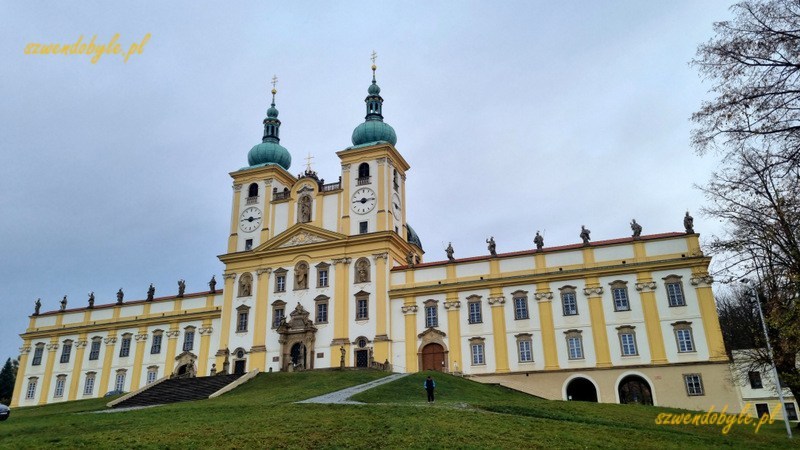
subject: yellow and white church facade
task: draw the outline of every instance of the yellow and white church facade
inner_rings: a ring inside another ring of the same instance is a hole
[[[382,118],[383,100],[374,75],[366,97],[367,119],[353,131],[353,145],[336,153],[342,162],[339,181],[325,183],[309,168],[295,177],[289,171],[291,155],[279,142],[280,127],[274,89],[261,143],[250,149],[247,166],[231,173],[233,192],[228,252],[218,257],[226,266],[218,287],[213,279],[208,291],[125,301],[121,291],[114,303],[36,313],[21,336],[20,364],[12,407],[104,396],[109,391],[133,391],[167,375],[190,373],[205,376],[216,372],[291,371],[345,367],[374,367],[401,372],[432,370],[461,374],[552,399],[651,404],[696,409],[729,403],[731,412],[739,406],[736,389],[732,386],[708,273],[709,258],[703,255],[691,224],[682,232],[591,242],[499,254],[457,259],[423,263],[422,242],[407,222],[406,181],[410,167],[396,147],[396,133]]]

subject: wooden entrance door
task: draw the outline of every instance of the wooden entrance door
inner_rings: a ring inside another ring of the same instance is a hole
[[[362,368],[366,368],[369,366],[368,359],[368,350],[355,350],[356,362],[356,367]]]
[[[422,370],[428,370],[443,371],[444,369],[445,354],[444,349],[440,344],[432,343],[425,346],[422,350]]]
[[[234,374],[241,375],[245,374],[246,364],[246,360],[241,359],[243,360],[235,360],[234,363]]]

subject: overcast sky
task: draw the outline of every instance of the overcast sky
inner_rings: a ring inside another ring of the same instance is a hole
[[[529,249],[536,230],[542,230],[546,246],[577,243],[581,224],[588,226],[594,241],[629,236],[629,219],[636,218],[647,234],[682,230],[682,217],[687,208],[694,213],[696,230],[707,237],[720,227],[697,212],[705,200],[692,184],[704,182],[716,164],[715,157],[697,157],[689,146],[690,118],[709,88],[688,64],[698,45],[712,36],[712,22],[730,18],[728,1],[642,2],[610,2],[242,2],[213,7],[192,2],[80,3],[1,2],[0,6],[0,348],[0,358],[15,357],[36,298],[42,297],[43,311],[54,309],[66,293],[70,308],[85,305],[88,292],[95,291],[98,304],[111,302],[121,286],[129,299],[142,299],[151,281],[161,296],[176,292],[178,279],[185,278],[188,293],[205,289],[207,280],[224,269],[216,256],[226,251],[232,194],[230,172],[247,165],[247,150],[260,141],[272,74],[277,74],[282,143],[293,155],[291,174],[299,173],[309,152],[319,176],[333,182],[341,174],[336,152],[350,145],[351,130],[364,120],[364,99],[370,80],[370,51],[378,51],[378,80],[384,100],[384,117],[398,133],[397,148],[411,165],[407,180],[407,219],[421,237],[428,261],[445,259],[444,248],[452,240],[456,258],[487,254],[485,238],[494,235],[499,253]],[[94,65],[87,56],[36,56],[23,54],[27,43],[74,43],[80,35],[106,43],[117,32],[123,49],[151,33],[142,53],[123,63],[121,56],[105,55]]]

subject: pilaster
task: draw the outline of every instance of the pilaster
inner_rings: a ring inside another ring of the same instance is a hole
[[[651,363],[656,364],[661,364],[667,362],[665,347],[655,295],[655,291],[657,287],[657,283],[652,280],[652,276],[650,272],[641,272],[637,274],[637,281],[634,288],[639,292],[641,300],[643,313],[645,321],[645,325],[651,356]]]
[[[223,292],[223,306],[220,317],[221,329],[221,333],[219,343],[220,348],[216,355],[216,362],[217,368],[222,368],[224,361],[224,352],[228,347],[232,313],[233,315],[233,304],[234,286],[237,273],[227,273],[223,275],[225,286]]]
[[[198,331],[199,336],[200,334],[200,344],[198,360],[198,366],[197,370],[198,376],[208,376],[208,364],[211,341],[211,336],[213,332],[211,319],[205,319]]]
[[[265,371],[266,369],[266,342],[267,330],[266,319],[268,315],[269,303],[269,283],[271,276],[272,268],[261,268],[256,271],[258,284],[256,294],[256,301],[254,307],[253,318],[253,344],[250,355],[250,367]]]
[[[583,290],[584,294],[588,299],[593,341],[595,349],[596,363],[597,367],[611,367],[610,351],[602,301],[602,296],[604,289],[596,279],[586,280],[586,286]]]
[[[490,305],[492,316],[493,334],[496,368],[496,372],[501,373],[509,371],[509,365],[508,348],[506,336],[506,327],[504,311],[505,297],[501,296],[488,297],[488,304]]]
[[[553,293],[550,290],[549,283],[538,283],[537,287],[537,291],[534,295],[538,305],[542,338],[542,342],[544,353],[545,370],[555,370],[559,368],[552,308]]]
[[[114,352],[114,347],[117,341],[116,330],[110,330],[106,338],[103,339],[103,343],[105,344],[103,360],[100,382],[98,386],[98,396],[103,396],[109,391],[108,386],[111,368]]]
[[[141,327],[134,337],[135,343],[135,350],[134,361],[131,373],[131,382],[129,391],[132,392],[136,390],[140,387],[140,383],[142,371],[142,363],[144,355],[145,347],[148,337],[148,332],[147,327]]]
[[[50,385],[53,374],[53,368],[56,356],[56,352],[59,347],[59,341],[57,336],[51,339],[50,343],[46,345],[47,353],[47,359],[44,374],[42,378],[42,382],[39,400],[39,406],[48,403]]]
[[[242,184],[234,184],[233,189],[234,193],[233,198],[230,233],[228,245],[228,253],[232,253],[236,252],[238,241],[238,219]]]
[[[695,287],[709,354],[709,360],[714,361],[723,361],[728,360],[724,345],[717,311],[711,286],[713,279],[707,272],[698,272],[693,274],[690,280],[690,284]]]
[[[416,320],[416,315],[419,307],[414,302],[414,298],[405,298],[405,304],[401,307],[401,311],[404,316],[405,321],[406,353],[406,372],[416,372],[419,370],[418,366]]]
[[[378,362],[383,362],[389,359],[390,355],[390,342],[388,338],[387,327],[388,316],[387,281],[388,273],[387,268],[388,252],[372,254],[375,265],[376,291],[376,334],[374,342],[374,360]]]
[[[81,375],[84,358],[85,349],[87,345],[87,337],[86,333],[81,333],[78,338],[73,344],[73,348],[75,349],[73,369],[70,378],[70,385],[68,397],[68,400],[74,400],[77,398],[79,382]]]
[[[28,356],[31,350],[30,340],[23,340],[23,346],[19,348],[20,355],[19,356],[19,364],[14,388],[12,397],[11,406],[13,408],[18,406],[23,390],[23,386],[26,379],[26,372],[28,361]]]
[[[450,360],[450,366],[449,370],[452,372],[460,372],[464,365],[461,355],[460,309],[462,303],[457,297],[457,293],[448,293],[447,298],[443,305],[447,312],[448,328],[448,340]]]

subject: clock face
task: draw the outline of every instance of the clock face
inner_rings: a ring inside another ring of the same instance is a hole
[[[392,197],[392,212],[394,216],[397,220],[401,220],[401,204],[400,197],[395,193]]]
[[[369,188],[360,188],[352,195],[352,208],[355,213],[360,214],[365,214],[371,211],[376,206],[376,197],[374,191]]]
[[[254,207],[247,207],[242,213],[240,217],[240,227],[242,231],[246,232],[250,232],[254,231],[260,227],[262,220],[262,212],[258,208]]]

